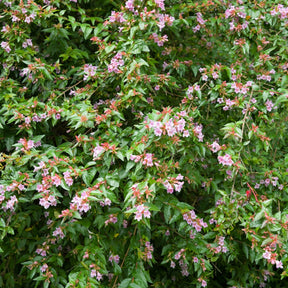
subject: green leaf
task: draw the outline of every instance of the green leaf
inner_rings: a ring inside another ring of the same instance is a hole
[[[164,214],[165,222],[168,223],[169,223],[171,216],[171,206],[167,205],[165,205],[164,208]]]
[[[175,210],[174,214],[175,213],[172,217],[169,222],[169,224],[171,224],[183,218],[181,213],[179,212],[181,211],[176,210]]]
[[[129,285],[131,282],[132,278],[127,278],[123,280],[118,287],[119,288],[125,288],[129,287]]]
[[[115,48],[116,46],[112,44],[113,45],[109,45],[105,47],[105,52],[108,54],[112,52]]]
[[[118,180],[115,178],[111,178],[107,177],[106,179],[108,184],[112,186],[113,187],[119,187],[119,180]]]
[[[288,84],[288,75],[284,75],[282,78],[281,85],[282,88],[287,88]]]
[[[6,225],[4,220],[1,218],[0,219],[0,227],[5,227],[5,225]]]
[[[121,268],[117,263],[113,262],[113,267],[114,265],[113,270],[115,275],[120,275],[122,273],[122,269]]]
[[[243,251],[246,257],[246,259],[249,259],[249,254],[248,247],[244,242],[242,245]]]
[[[144,288],[140,286],[135,283],[130,283],[128,287],[131,288]]]

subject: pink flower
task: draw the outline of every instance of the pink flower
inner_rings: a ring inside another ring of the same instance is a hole
[[[18,187],[19,190],[21,191],[25,190],[25,186],[23,184],[19,184]]]
[[[6,42],[2,41],[1,43],[1,47],[8,53],[12,52],[11,51],[11,49],[8,42]]]
[[[213,79],[215,79],[219,78],[219,76],[217,72],[213,72],[212,75]]]
[[[65,236],[61,228],[59,227],[55,229],[52,235],[54,236],[58,236],[59,235],[62,240]]]
[[[111,262],[111,264],[114,260],[116,264],[117,263],[118,264],[120,259],[119,255],[114,255],[116,256],[110,255],[109,260]]]
[[[43,273],[47,270],[48,266],[46,263],[42,265],[40,269],[41,272]]]
[[[276,268],[280,268],[283,269],[283,263],[280,261],[276,260]]]
[[[211,150],[211,151],[215,153],[219,151],[221,148],[221,146],[215,141],[209,146]]]
[[[135,211],[136,217],[135,215],[135,220],[139,221],[143,218],[142,217],[143,214],[144,218],[150,218],[151,214],[147,207],[142,204],[137,206],[136,205],[137,211],[136,213]]]
[[[68,171],[67,171],[63,173],[64,177],[64,179],[65,181],[68,186],[72,186],[73,184],[73,180],[70,175],[72,173]]]
[[[97,67],[90,64],[85,64],[84,67],[84,72],[85,74],[83,79],[84,79],[85,82],[89,77],[91,77],[95,76],[97,68]]]
[[[93,150],[93,159],[97,159],[105,150],[106,149],[101,146],[97,145]]]
[[[80,213],[82,212],[86,212],[90,210],[91,206],[90,207],[88,196],[89,198],[89,193],[83,191],[80,197],[76,195],[72,200],[70,205],[70,209],[74,209],[79,211]]]
[[[265,251],[262,255],[263,258],[269,260],[271,259],[271,253],[269,251],[265,250]]]
[[[128,0],[127,2],[126,0],[125,7],[130,11],[134,11],[134,0]]]
[[[163,10],[165,10],[164,1],[166,0],[154,0],[156,5]]]
[[[122,58],[122,53],[120,52],[118,52],[112,59],[109,65],[108,66],[108,71],[109,73],[113,72],[117,73],[121,73],[121,70],[118,69],[119,66],[123,66],[124,64],[124,60]]]
[[[112,223],[114,224],[117,223],[118,220],[116,216],[118,215],[114,214],[110,214],[109,217],[109,219],[105,221],[105,225],[109,225],[107,224]]]
[[[148,166],[151,167],[153,166],[153,154],[149,153],[146,153],[144,157],[143,164]]]
[[[98,272],[97,271],[97,276],[96,278],[99,282],[102,278],[102,274]]]
[[[190,135],[190,134],[188,130],[184,130],[183,133],[183,137],[189,137]]]
[[[97,276],[97,271],[94,269],[92,269],[90,275],[92,278]]]
[[[13,197],[12,195],[8,201],[7,200],[6,207],[2,208],[6,211],[7,209],[11,209],[9,210],[14,211],[14,207],[15,203],[18,203],[18,200],[16,196],[14,195]]]
[[[52,182],[57,188],[61,183],[61,177],[59,175],[55,174],[55,175],[51,177]]]
[[[265,104],[266,108],[268,112],[271,112],[273,107],[274,107],[274,104],[271,102],[273,101],[267,100]]]
[[[226,164],[226,166],[230,166],[234,163],[231,156],[229,154],[225,154],[225,156],[218,156],[218,159],[219,163],[225,166]]]

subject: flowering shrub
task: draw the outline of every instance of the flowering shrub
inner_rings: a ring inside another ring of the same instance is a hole
[[[246,0],[222,1],[130,0],[126,1],[58,0],[0,0],[1,25],[0,54],[0,113],[0,287],[176,287],[180,282],[183,287],[283,287],[287,284],[288,243],[287,238],[288,221],[287,194],[288,159],[287,140],[288,63],[287,44],[288,8],[279,0],[250,1]]]

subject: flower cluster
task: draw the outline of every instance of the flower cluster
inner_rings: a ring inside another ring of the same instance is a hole
[[[196,91],[200,91],[200,86],[196,84],[192,86],[189,86],[186,92],[186,94],[188,98],[188,99],[192,99],[193,92]]]
[[[118,68],[124,65],[124,59],[123,61],[122,56],[126,53],[122,52],[118,52],[112,59],[109,65],[108,66],[108,72],[114,72],[118,74],[123,72]]]
[[[187,223],[189,225],[195,228],[196,232],[201,232],[202,228],[204,228],[208,227],[207,223],[202,220],[204,219],[199,219],[194,211],[195,210],[192,210],[188,212],[183,214],[183,218]]]
[[[154,40],[155,44],[156,42],[158,46],[161,47],[165,44],[164,43],[168,41],[168,37],[167,35],[163,35],[162,37],[158,35],[155,33],[154,33],[149,37]]]
[[[57,227],[54,231],[52,235],[56,237],[58,237],[59,236],[62,240],[65,236],[65,233],[64,235],[63,231],[61,227]]]
[[[10,54],[11,50],[10,46],[8,42],[2,41],[1,44],[1,48],[4,49],[8,54],[9,52]]]
[[[278,107],[274,107],[274,105],[272,101],[271,100],[267,100],[265,103],[266,108],[268,112],[271,112],[273,108],[275,109]]]
[[[144,165],[148,167],[157,166],[159,166],[160,165],[158,161],[155,161],[155,158],[153,158],[154,154],[149,153],[145,153],[141,155],[133,155],[133,153],[130,157],[130,160],[135,161],[133,162],[138,163],[139,161]]]
[[[219,154],[218,159],[219,163],[225,166],[230,166],[234,164],[234,163],[232,159],[231,155],[230,155],[226,153],[224,156],[220,156]]]
[[[23,48],[27,48],[28,46],[32,47],[33,46],[32,39],[27,39],[23,42],[22,46]]]
[[[110,214],[109,217],[109,219],[105,221],[105,225],[108,225],[110,223],[114,224],[117,223],[118,219],[117,220],[117,215],[115,214]]]
[[[225,237],[220,236],[218,239],[218,244],[220,245],[216,246],[218,247],[212,248],[213,252],[217,254],[221,252],[226,253],[228,250],[224,243]]]
[[[0,185],[0,204],[2,204],[2,203],[5,199],[5,192],[4,185]]]
[[[278,187],[279,190],[283,190],[284,186],[283,184],[279,184],[278,182],[279,178],[277,177],[272,177],[271,179],[269,178],[264,179],[266,180],[262,179],[261,179],[259,183],[256,183],[254,187],[256,189],[258,189],[262,186],[260,185],[265,185],[265,187],[269,187],[267,186],[272,185],[274,187],[278,186]]]
[[[233,88],[235,93],[239,93],[245,95],[247,94],[249,87],[251,87],[253,83],[251,82],[253,81],[247,81],[247,83],[243,85],[242,83],[238,82],[234,82],[231,84],[231,88]],[[233,75],[232,76],[233,78]]]
[[[17,142],[20,143],[23,145],[23,148],[21,148],[21,151],[27,151],[35,147],[37,147],[36,143],[32,140],[27,140],[26,138],[22,138]]]
[[[43,274],[48,268],[48,265],[45,263],[41,266],[40,270]]]
[[[165,26],[166,23],[168,26],[172,26],[174,21],[175,21],[175,18],[167,14],[158,14],[158,20],[157,27],[158,25],[160,32]]]
[[[93,64],[85,64],[84,67],[84,76],[83,80],[85,81],[89,78],[95,76],[97,69],[97,67],[92,65]]]
[[[278,4],[273,10],[271,10],[270,14],[273,15],[277,15],[278,13],[278,17],[281,19],[288,19],[288,7],[283,6],[282,4]]]
[[[68,186],[72,186],[73,184],[73,180],[71,176],[71,172],[70,171],[66,171],[62,174],[64,175],[64,179],[66,183]]]
[[[132,198],[136,198],[136,201],[141,202],[144,200],[144,194],[147,200],[150,196],[152,196],[151,192],[154,191],[148,188],[150,187],[146,186],[142,188],[143,189],[139,188],[139,183],[135,183],[131,188],[132,192],[133,190],[133,194]]]
[[[112,263],[114,260],[116,264],[118,264],[120,260],[120,259],[119,255],[112,255],[112,253],[109,257],[109,261]]]
[[[179,252],[175,254],[174,259],[177,260],[178,260],[182,257],[184,260],[186,258],[185,253],[185,249],[182,248]]]
[[[150,120],[148,124],[149,128],[154,130],[154,134],[157,136],[161,136],[162,134],[166,134],[171,137],[173,137],[176,133],[180,134],[180,132],[183,137],[189,137],[189,130],[185,129],[186,122],[185,119],[178,116],[173,117],[175,118],[171,118],[165,122],[159,121]],[[194,127],[195,131],[195,133],[198,133],[200,126],[198,127]],[[182,116],[183,116],[187,115],[183,113]],[[202,126],[201,129],[199,130],[202,130]]]
[[[149,210],[148,211],[148,207],[144,206],[144,204],[140,204],[142,205],[137,205],[136,207],[137,211],[135,213],[135,220],[139,221],[142,220],[142,215],[145,218],[150,218],[151,214]]]
[[[125,3],[125,9],[126,7],[129,11],[133,12],[134,10],[134,0],[127,0]]]
[[[176,177],[168,177],[168,178],[163,184],[167,190],[167,193],[172,194],[174,191],[175,188],[175,191],[180,192],[184,183],[185,182],[179,180],[183,180],[184,177],[180,174]]]
[[[280,261],[276,260],[277,254],[278,253],[272,253],[269,248],[266,248],[266,249],[262,255],[262,257],[268,261],[268,262],[272,264],[276,264],[276,268],[282,268],[283,270],[283,265],[282,261]]]
[[[240,19],[246,19],[246,13],[243,12],[243,7],[238,7],[232,6],[226,10],[225,13],[225,19],[232,18],[232,21],[229,23],[230,27],[230,31],[239,31],[243,30],[247,28],[249,23],[245,20],[242,25],[240,22]]]
[[[36,254],[40,255],[44,257],[47,256],[47,251],[49,251],[50,247],[46,242],[43,242],[41,246],[41,248],[37,248],[36,250]]]
[[[55,183],[58,185],[59,177],[58,175],[52,176],[53,178],[54,177],[52,181],[51,182],[51,177],[50,175],[46,175],[48,174],[48,169],[43,169],[43,173],[42,174],[43,178],[41,184],[38,184],[36,188],[38,193],[41,193],[41,197],[39,201],[39,204],[45,208],[46,209],[47,209],[51,206],[55,206],[57,205],[57,201],[55,196],[53,194],[49,189],[51,188],[53,184],[56,186]],[[38,169],[39,170],[40,168],[35,166],[34,171]],[[40,167],[44,167],[46,166],[42,166]],[[41,166],[41,161],[40,164]],[[57,177],[57,181],[56,179]]]
[[[53,108],[49,109],[46,105],[45,110],[48,112],[42,113],[37,113],[39,114],[34,113],[30,116],[26,116],[21,113],[20,113],[17,111],[15,111],[15,119],[19,119],[24,122],[18,126],[20,127],[18,128],[27,128],[27,129],[31,127],[31,123],[36,122],[36,123],[46,121],[51,118],[54,114],[55,115],[55,119],[59,120],[61,118],[61,114],[60,113],[64,110],[60,109],[57,109]],[[39,141],[35,143],[35,147],[41,146],[41,141],[40,143]],[[37,104],[37,102],[36,102],[30,107],[32,108],[36,108]]]
[[[226,104],[223,108],[224,112],[225,111],[232,109],[233,106],[236,105],[237,101],[236,103],[236,100],[232,100],[228,98],[228,99],[225,100],[225,104]]]
[[[90,275],[93,279],[95,276],[98,281],[102,280],[103,276],[102,274],[95,269],[92,269]],[[95,266],[96,265],[92,264],[91,263],[90,268],[95,268]]]
[[[14,211],[15,209],[14,205],[19,202],[18,201],[18,200],[16,196],[14,194],[13,197],[12,195],[6,203],[6,206],[2,206],[3,210],[6,211],[9,209],[11,210],[9,211]],[[2,198],[0,193],[0,198],[1,196],[2,200],[4,195],[2,194],[3,195]]]
[[[174,258],[175,260],[179,260],[179,265],[181,269],[181,272],[182,276],[189,276],[188,267],[187,261],[185,260],[186,258],[185,252],[186,250],[182,248],[180,251],[175,254]],[[176,265],[174,261],[171,260],[170,266],[171,268],[175,268]]]
[[[80,212],[80,213],[87,212],[89,211],[91,207],[89,203],[89,199],[90,193],[87,191],[85,191],[81,193],[80,197],[77,195],[74,196],[71,202],[70,207],[71,210],[76,210]]]
[[[105,150],[106,149],[101,146],[97,145],[93,150],[93,159],[95,159],[99,158],[99,157]]]
[[[203,140],[204,136],[202,132],[203,126],[202,124],[194,123],[194,127],[193,130],[194,134],[198,139],[199,142],[203,142]]]
[[[145,244],[145,249],[143,253],[143,257],[144,261],[146,261],[151,260],[153,256],[152,257],[152,253],[154,250],[153,245],[149,242],[147,241]]]
[[[194,33],[195,33],[201,29],[201,26],[205,26],[205,24],[207,21],[208,20],[204,20],[202,16],[203,16],[202,13],[199,12],[195,15],[197,15],[197,20],[198,24],[194,27],[192,28]]]
[[[221,150],[221,146],[217,143],[219,142],[214,141],[211,145],[209,145],[210,150],[214,153],[219,152],[217,151]]]
[[[112,10],[111,15],[109,18],[110,23],[119,22],[117,23],[122,23],[126,21],[126,20],[123,15],[123,12],[117,12],[113,11]],[[126,3],[127,5],[128,0]]]
[[[207,282],[202,278],[201,277],[197,280],[201,283],[201,287],[206,287],[207,286]]]
[[[109,150],[113,153],[115,153],[116,149],[116,145],[112,144],[111,146],[110,144],[106,142],[107,143],[101,143],[101,145],[97,144],[97,145],[93,150],[93,160],[95,160],[99,159],[99,158],[104,151],[109,151]]]
[[[51,206],[55,206],[57,205],[57,201],[54,195],[50,195],[48,190],[44,191],[43,190],[42,197],[41,199],[40,197],[39,204],[42,206],[46,209],[47,209]],[[39,193],[39,190],[38,191]]]
[[[104,201],[100,201],[100,205],[103,207],[106,206],[110,206],[111,204],[111,200],[109,198],[105,198]]]
[[[156,5],[158,6],[156,7],[162,8],[160,9],[165,10],[165,3],[164,5],[165,0],[154,0]]]

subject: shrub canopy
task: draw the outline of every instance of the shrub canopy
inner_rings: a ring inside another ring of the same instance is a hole
[[[287,111],[288,56],[287,45],[288,7],[279,0],[248,1],[134,0],[123,1],[57,0],[32,1],[0,0],[1,40],[0,57],[0,206],[0,287],[111,287],[115,288],[176,287],[180,282],[183,287],[281,287],[287,285],[288,217],[287,196],[288,154]]]

